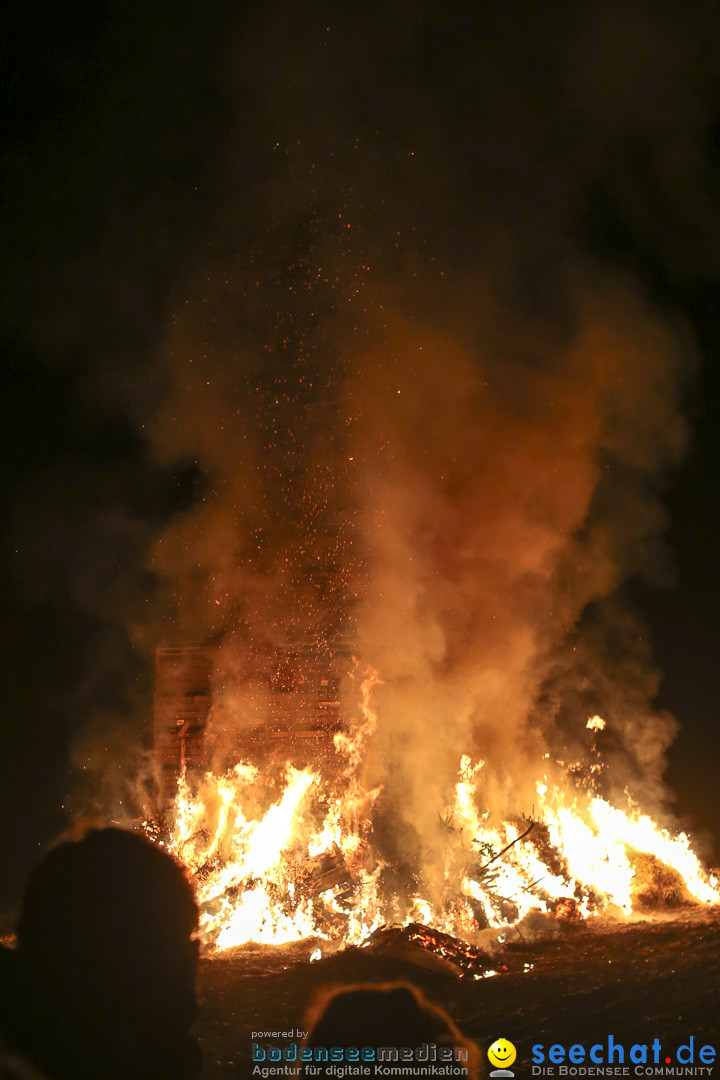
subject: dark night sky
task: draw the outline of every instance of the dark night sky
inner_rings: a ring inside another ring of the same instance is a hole
[[[348,183],[347,204],[386,195],[382,210],[365,214],[366,230],[390,236],[388,222],[398,220],[399,259],[424,257],[473,273],[477,236],[511,233],[516,244],[553,249],[541,222],[561,219],[557,240],[632,279],[696,346],[700,365],[683,390],[692,435],[682,464],[661,480],[672,571],[661,585],[636,576],[623,587],[648,622],[662,681],[656,703],[682,725],[669,755],[668,777],[682,822],[720,838],[717,768],[720,757],[720,596],[718,558],[720,479],[720,110],[717,12],[712,4],[646,2],[541,5],[519,2],[390,4],[381,17],[358,5],[231,5],[39,4],[16,4],[3,45],[3,297],[0,320],[3,419],[1,588],[3,733],[0,772],[3,900],[12,898],[39,849],[67,825],[64,807],[85,805],[88,792],[76,748],[80,732],[107,733],[108,752],[140,736],[151,707],[151,634],[131,636],[157,599],[158,583],[147,566],[153,537],[204,495],[206,481],[192,455],[162,457],[148,445],[140,419],[165,392],[154,363],[172,306],[186,293],[199,265],[252,261],[271,284],[287,286],[285,241],[292,234],[297,264],[308,241],[292,199],[272,203],[275,129],[291,172],[301,173],[314,153],[326,166],[312,190],[315,229],[334,213],[337,185]],[[517,310],[554,302],[544,294],[544,272],[528,255]],[[352,187],[354,146],[359,138],[372,146]],[[263,337],[263,304],[259,304],[250,333]],[[391,179],[386,193],[372,171],[379,162]],[[431,163],[409,172],[410,148]],[[324,47],[331,59],[316,79],[314,66]],[[324,89],[340,71],[336,97]],[[304,183],[298,179],[292,197],[301,203]]]

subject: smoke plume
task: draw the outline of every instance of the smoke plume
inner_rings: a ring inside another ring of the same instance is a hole
[[[150,265],[111,247],[111,273],[101,263],[104,224],[91,262],[65,285],[78,305],[48,302],[35,323],[38,341],[87,343],[98,359],[86,376],[93,400],[123,399],[156,474],[190,469],[201,479],[196,497],[162,522],[144,520],[136,573],[156,583],[150,600],[121,615],[130,639],[149,656],[155,644],[216,644],[215,726],[218,744],[266,714],[262,667],[276,646],[307,639],[348,642],[359,663],[377,672],[378,725],[365,767],[368,784],[384,783],[429,851],[463,752],[485,759],[483,800],[493,815],[529,813],[539,775],[558,761],[581,769],[593,750],[586,718],[599,711],[607,721],[607,785],[655,799],[674,722],[652,710],[657,681],[643,630],[626,599],[626,584],[640,575],[667,575],[662,490],[687,441],[681,395],[694,366],[692,341],[677,315],[663,307],[630,252],[651,251],[654,265],[681,276],[715,266],[718,226],[701,161],[715,61],[712,9],[700,1],[683,10],[640,2],[626,4],[478,5],[474,15],[445,4],[385,5],[382,11],[274,4],[252,19],[217,13],[227,33],[203,36],[202,93],[170,95],[174,109],[150,111],[169,148],[178,145],[186,115],[204,139],[191,180],[160,166],[159,196],[172,192],[172,224],[159,239],[145,176],[139,219],[124,213],[133,245],[152,236]],[[143,363],[125,362],[91,312],[112,293],[109,324],[122,325],[139,296],[161,294]],[[195,30],[175,28],[184,66]],[[128,124],[126,146],[141,150],[150,137]],[[175,237],[183,254],[179,271],[169,274]],[[116,116],[119,98],[110,93],[101,113]],[[152,64],[146,57],[140,79],[153,86]],[[172,86],[173,60],[160,76]]]
[[[609,89],[606,55],[554,70],[552,101],[532,99],[538,81],[577,35],[590,47],[588,26],[566,25],[564,44],[543,32],[531,40],[496,24],[489,52],[460,59],[460,72],[473,88],[464,118],[477,125],[471,154],[456,145],[461,132],[445,90],[383,67],[382,98],[373,78],[400,24],[362,25],[373,46],[356,84],[343,75],[348,36],[308,20],[261,29],[253,56],[274,57],[270,68],[251,69],[254,138],[268,149],[263,187],[228,186],[241,194],[220,213],[221,251],[188,280],[170,321],[158,364],[165,389],[145,428],[161,463],[195,459],[206,479],[204,499],[155,541],[151,566],[172,592],[174,642],[216,641],[215,740],[228,754],[236,731],[262,721],[271,705],[262,685],[263,658],[288,641],[348,639],[358,662],[380,675],[374,698],[379,720],[364,769],[368,785],[383,783],[428,858],[443,843],[437,826],[464,752],[484,759],[482,799],[495,816],[529,814],[542,773],[563,768],[583,772],[594,750],[586,719],[598,711],[607,719],[605,791],[661,802],[658,786],[674,723],[651,708],[658,681],[622,588],[634,575],[664,573],[662,483],[684,448],[681,390],[694,362],[681,326],[655,306],[637,277],[604,264],[577,237],[577,218],[600,177],[620,182],[617,149],[624,138],[663,154],[651,131],[659,104],[645,99],[665,42],[661,28],[631,98],[620,100]],[[402,26],[404,51],[422,53],[430,28]],[[591,129],[579,94],[601,100]],[[517,49],[529,68],[519,83],[510,70]],[[382,129],[374,128],[383,102],[393,103]],[[309,52],[297,49],[298,30]]]

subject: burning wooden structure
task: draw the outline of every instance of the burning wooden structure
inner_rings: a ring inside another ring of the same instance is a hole
[[[682,902],[715,905],[720,897],[718,879],[703,868],[685,834],[672,835],[638,810],[615,807],[593,790],[565,780],[552,785],[544,774],[535,785],[540,811],[537,820],[492,820],[482,808],[483,761],[463,754],[446,806],[437,808],[435,841],[441,855],[426,875],[421,844],[382,785],[368,785],[362,762],[379,720],[372,693],[380,678],[371,670],[354,687],[354,709],[345,709],[344,679],[350,671],[350,649],[298,642],[279,647],[254,668],[262,671],[262,722],[233,728],[230,762],[215,771],[209,758],[214,696],[219,709],[224,689],[219,650],[202,646],[158,649],[155,706],[155,746],[163,778],[164,809],[161,813],[163,844],[189,867],[198,889],[202,941],[220,951],[249,942],[280,944],[313,937],[357,946],[382,929],[372,944],[433,958],[474,979],[499,969],[478,946],[484,931],[517,926],[534,913],[567,923],[606,911],[630,913],[659,881],[657,868],[673,868],[682,880]],[[389,775],[395,776],[390,741]]]
[[[266,720],[262,724],[245,728],[232,749],[238,760],[258,761],[270,756],[300,766],[326,764],[334,752],[333,737],[340,728],[340,684],[350,665],[350,650],[343,642],[336,644],[331,657],[310,641],[278,648],[271,668],[265,676],[271,704]],[[175,791],[181,773],[196,774],[208,768],[207,738],[215,688],[216,649],[212,646],[158,647],[156,654],[153,743],[162,781],[163,796],[168,799]]]
[[[156,650],[153,743],[161,778],[163,795],[167,797],[176,789],[178,777],[185,768],[198,769],[205,767],[205,736],[211,703],[211,681],[213,666],[212,650],[204,647],[163,647]]]

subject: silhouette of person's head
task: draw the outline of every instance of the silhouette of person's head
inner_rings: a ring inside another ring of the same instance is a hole
[[[443,1010],[429,1002],[417,988],[407,983],[365,984],[341,987],[320,1001],[307,1013],[306,1024],[309,1033],[305,1044],[314,1054],[313,1076],[320,1077],[333,1075],[327,1071],[329,1065],[317,1060],[319,1049],[341,1048],[372,1049],[376,1051],[380,1048],[415,1050],[428,1046],[428,1060],[432,1060],[432,1047],[457,1051],[459,1056],[453,1064],[465,1067],[467,1077],[476,1078],[479,1057],[476,1045],[465,1039],[451,1019]],[[410,1069],[412,1062],[404,1061],[406,1068]],[[422,1060],[417,1060],[418,1069],[423,1067]],[[412,1071],[402,1074],[411,1077]]]
[[[80,842],[66,842],[52,850],[27,880],[17,931],[18,961],[23,997],[24,1018],[19,1036],[20,1045],[51,1077],[79,1076],[190,1077],[199,1073],[199,1051],[188,1033],[196,1014],[195,984],[198,944],[191,938],[197,927],[198,912],[191,886],[178,864],[154,844],[135,833],[117,829],[92,830]]]
[[[42,1073],[28,1060],[0,1050],[0,1080],[48,1080],[46,1074]]]

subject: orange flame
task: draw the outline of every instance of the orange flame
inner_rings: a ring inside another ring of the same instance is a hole
[[[371,855],[372,811],[382,789],[365,790],[360,779],[365,747],[378,722],[370,697],[379,677],[373,673],[362,686],[361,719],[348,731],[336,734],[334,742],[343,767],[332,791],[323,775],[287,765],[281,796],[264,811],[254,810],[258,770],[243,762],[222,777],[208,772],[194,794],[184,776],[179,781],[168,848],[194,873],[201,907],[201,935],[206,944],[222,950],[251,941],[278,944],[313,936],[358,944],[377,927],[396,917],[378,886],[384,865]],[[638,810],[623,811],[589,790],[552,785],[546,776],[537,781],[538,822],[492,824],[479,809],[478,784],[485,762],[464,755],[460,762],[452,806],[445,811],[448,833],[441,902],[419,892],[411,896],[402,923],[420,922],[471,941],[482,925],[499,929],[535,911],[552,912],[558,904],[569,905],[578,915],[589,916],[604,911],[631,913],[636,897],[636,860],[642,852],[678,875],[689,898],[706,905],[720,902],[719,882],[703,868],[686,834],[672,835]],[[592,716],[587,728],[601,731],[605,721]]]

